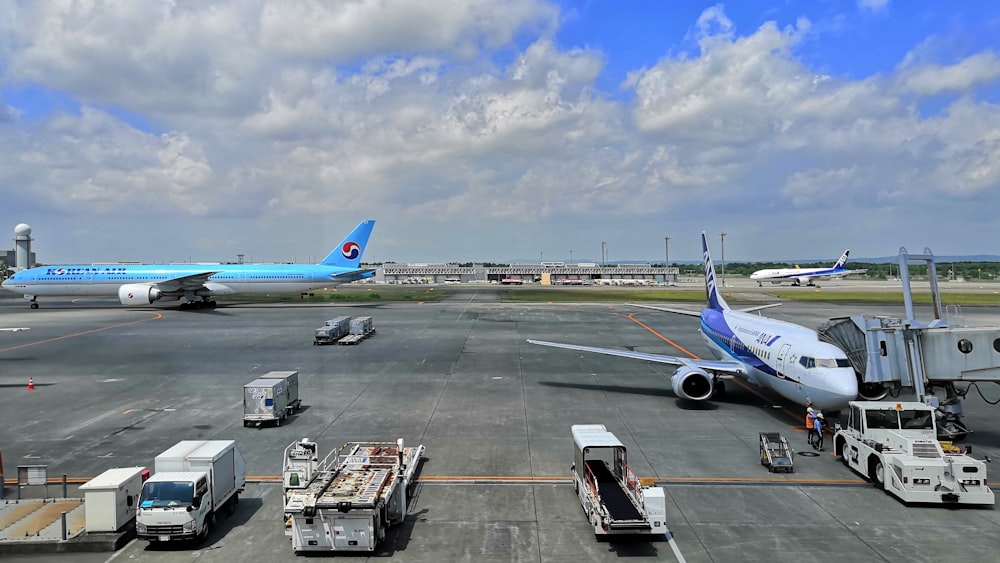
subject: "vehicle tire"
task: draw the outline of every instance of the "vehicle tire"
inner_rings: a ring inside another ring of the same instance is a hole
[[[876,488],[883,490],[885,489],[885,470],[884,465],[881,460],[875,459],[872,464],[870,474],[871,480]]]
[[[841,461],[844,466],[850,468],[850,464],[848,456],[847,447],[845,441],[840,440],[836,447],[840,451]]]

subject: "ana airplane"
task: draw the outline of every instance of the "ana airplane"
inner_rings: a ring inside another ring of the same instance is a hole
[[[796,286],[802,285],[813,286],[815,278],[841,278],[846,275],[866,272],[866,269],[850,270],[844,267],[848,259],[850,250],[848,248],[831,268],[801,268],[767,269],[755,271],[750,275],[750,279],[758,282],[761,287],[765,281],[775,284],[789,281]]]
[[[533,344],[633,358],[678,366],[670,380],[676,397],[696,401],[710,400],[714,392],[724,391],[724,379],[735,378],[803,405],[809,402],[822,410],[839,411],[858,396],[858,381],[845,353],[834,345],[820,341],[815,331],[803,326],[749,313],[778,304],[757,306],[737,311],[730,308],[719,291],[706,237],[703,232],[702,241],[708,306],[699,313],[685,310],[636,305],[650,309],[701,317],[700,334],[717,360],[706,360],[532,340],[527,341]]]
[[[2,283],[3,288],[22,295],[31,300],[31,309],[38,309],[37,296],[117,296],[122,304],[128,306],[145,306],[157,301],[184,301],[180,307],[216,307],[213,296],[237,293],[261,294],[303,292],[371,277],[375,269],[360,269],[360,262],[375,222],[365,219],[319,264],[188,264],[152,265],[103,264],[36,267],[18,272]]]

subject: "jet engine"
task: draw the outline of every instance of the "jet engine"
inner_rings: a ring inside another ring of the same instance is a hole
[[[800,286],[806,286],[811,285],[809,277],[802,276],[793,278],[793,285]]]
[[[686,366],[682,366],[675,371],[671,379],[673,391],[677,397],[684,399],[697,401],[706,400],[712,396],[714,377],[702,369],[696,367]]]
[[[863,382],[859,374],[858,379],[858,394],[861,399],[868,401],[879,401],[884,399],[889,393],[890,389],[885,383],[875,382]]]
[[[118,296],[122,305],[129,306],[139,306],[148,305],[162,297],[162,292],[158,289],[149,285],[139,284],[128,284],[120,286],[118,292]]]

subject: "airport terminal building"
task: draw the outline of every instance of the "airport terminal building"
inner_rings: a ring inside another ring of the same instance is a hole
[[[671,285],[677,282],[680,268],[674,267],[651,266],[647,264],[624,264],[604,266],[592,263],[567,264],[560,262],[551,262],[536,264],[519,264],[501,267],[489,267],[479,264],[460,266],[452,264],[396,263],[385,263],[377,267],[375,283],[403,284],[480,283],[492,283],[514,285],[526,283],[538,283],[546,285]]]

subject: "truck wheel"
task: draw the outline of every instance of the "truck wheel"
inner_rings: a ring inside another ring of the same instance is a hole
[[[873,463],[870,473],[872,481],[876,488],[884,491],[885,485],[885,473],[884,466],[881,460],[876,459]]]

